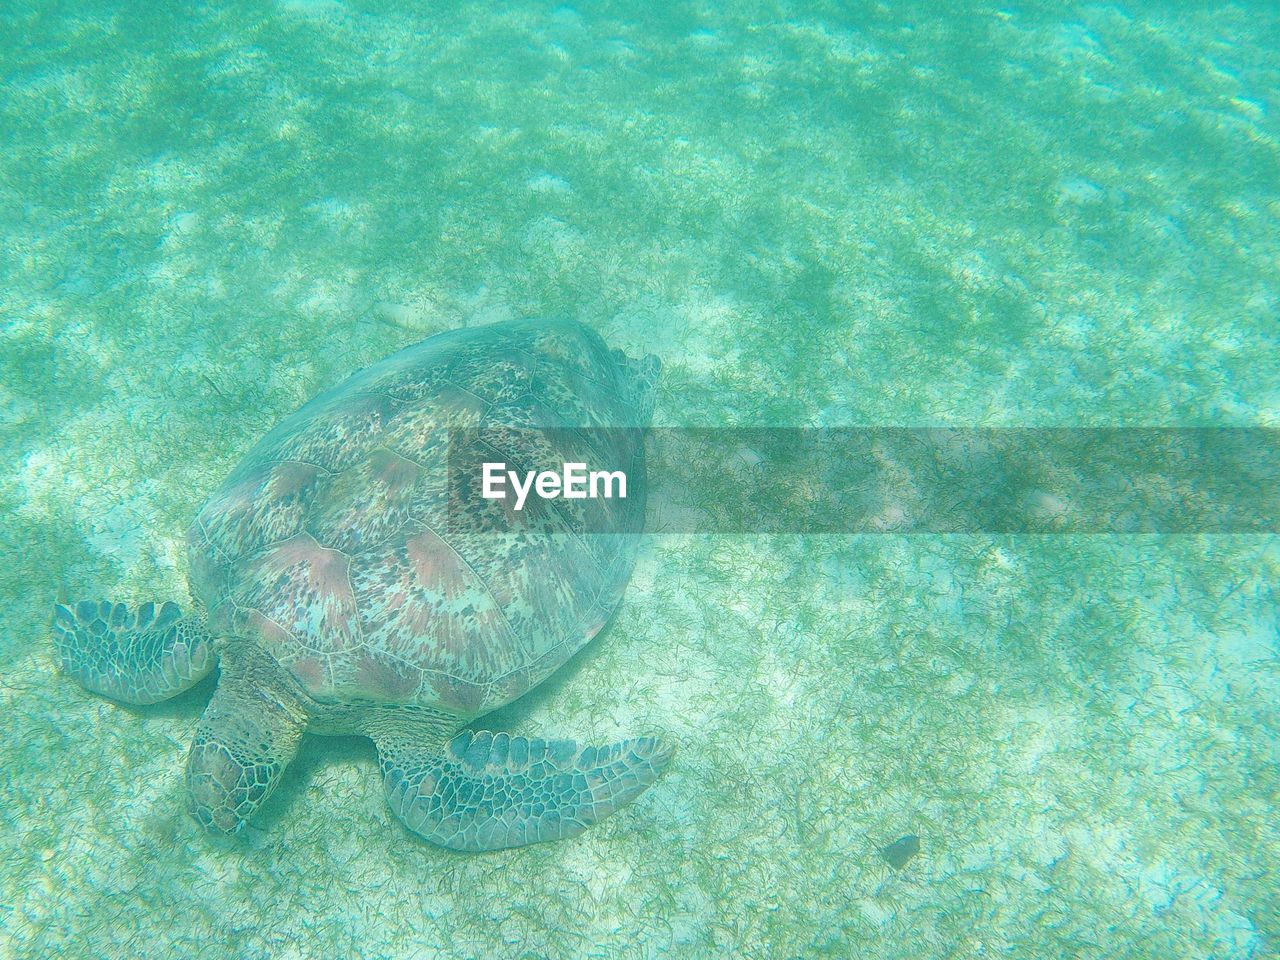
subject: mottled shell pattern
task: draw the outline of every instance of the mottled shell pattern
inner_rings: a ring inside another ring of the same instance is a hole
[[[649,424],[658,360],[631,361],[584,325],[569,321],[516,321],[440,334],[376,363],[304,405],[256,444],[199,514],[189,533],[192,588],[224,642],[257,644],[295,678],[307,694],[321,702],[421,705],[470,718],[507,703],[545,678],[595,635],[612,613],[630,576],[644,504],[643,443],[639,429]],[[504,461],[513,469],[550,469],[570,460],[629,474],[626,499],[530,501],[519,524],[493,524],[495,501],[450,497],[450,464],[478,470],[480,460]]]

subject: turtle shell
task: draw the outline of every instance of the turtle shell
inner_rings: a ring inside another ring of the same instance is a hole
[[[314,698],[323,702],[424,705],[462,716],[474,716],[509,702],[546,677],[594,636],[613,612],[631,573],[644,506],[643,440],[639,430],[650,418],[657,360],[631,361],[584,325],[568,321],[516,321],[440,334],[380,361],[302,406],[258,442],[203,507],[189,533],[192,588],[218,634],[261,646]],[[557,469],[569,461],[627,474],[626,498],[541,500],[532,493],[518,516],[507,501],[483,500],[476,489],[482,461],[505,462],[511,470]]]

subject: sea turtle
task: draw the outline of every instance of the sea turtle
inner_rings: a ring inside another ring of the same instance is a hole
[[[375,741],[389,806],[411,830],[437,845],[468,851],[489,850],[572,836],[643,792],[660,775],[673,750],[658,739],[646,736],[598,746],[465,730],[476,718],[515,699],[546,678],[596,635],[618,604],[633,567],[644,502],[643,442],[638,429],[650,422],[658,359],[631,360],[579,322],[524,320],[444,332],[386,358],[308,402],[262,438],[204,505],[187,534],[193,612],[169,602],[135,605],[89,601],[55,605],[53,629],[64,669],[90,690],[124,703],[149,704],[175,696],[219,666],[218,686],[196,730],[185,769],[190,811],[210,831],[236,833],[272,793],[306,730],[328,734],[360,733]],[[628,475],[626,498],[530,500],[518,517],[511,502],[473,497],[464,478],[482,461],[528,466],[579,460]]]

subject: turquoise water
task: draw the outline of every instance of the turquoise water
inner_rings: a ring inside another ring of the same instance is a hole
[[[502,729],[600,740],[656,732],[680,745],[670,771],[634,804],[573,840],[475,857],[416,842],[388,811],[367,740],[310,738],[254,826],[233,841],[207,838],[186,814],[181,764],[210,685],[155,708],[123,708],[86,694],[59,672],[47,623],[55,597],[187,598],[184,532],[203,501],[260,434],[314,393],[398,348],[451,328],[522,316],[574,315],[630,354],[662,357],[658,425],[1279,426],[1280,14],[1273,5],[944,4],[450,5],[445,9],[297,0],[166,12],[145,5],[51,4],[0,14],[0,183],[4,281],[0,288],[0,694],[4,719],[0,848],[0,954],[16,956],[453,957],[1265,957],[1280,954],[1278,546],[1275,536],[663,536],[649,544],[611,628],[563,674],[490,721]],[[896,870],[878,850],[907,833],[920,836],[920,853]]]

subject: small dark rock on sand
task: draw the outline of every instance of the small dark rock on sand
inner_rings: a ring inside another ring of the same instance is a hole
[[[920,841],[917,835],[906,835],[891,843],[880,848],[879,853],[894,869],[901,869],[920,852]]]

